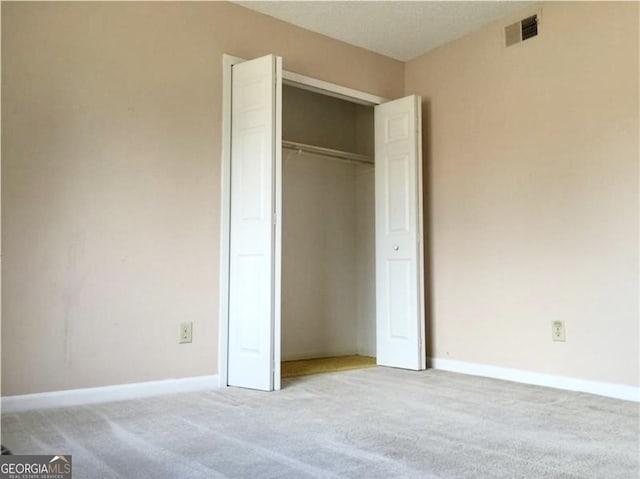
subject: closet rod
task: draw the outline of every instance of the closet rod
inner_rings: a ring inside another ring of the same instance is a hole
[[[283,140],[282,143],[283,148],[291,149],[300,152],[308,152],[340,159],[343,159],[356,162],[374,165],[374,161],[368,156],[354,153],[337,150],[318,146],[310,145],[293,141]]]

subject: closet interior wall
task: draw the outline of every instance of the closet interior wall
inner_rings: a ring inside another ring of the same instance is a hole
[[[375,282],[374,165],[365,165],[284,148],[283,153],[282,341],[282,360],[290,360],[354,354],[375,356]],[[285,85],[283,89],[283,139],[311,145],[367,155],[373,160],[374,137],[373,108]]]

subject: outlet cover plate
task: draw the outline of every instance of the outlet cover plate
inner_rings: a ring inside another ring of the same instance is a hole
[[[187,343],[192,343],[192,322],[182,322],[180,325],[180,331],[179,342],[180,344]]]
[[[563,321],[552,321],[552,341],[566,342],[566,338],[565,325]]]

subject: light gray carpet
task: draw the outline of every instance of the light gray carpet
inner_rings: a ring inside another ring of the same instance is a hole
[[[638,405],[634,403],[431,370],[424,372],[376,368],[288,379],[282,392],[264,393],[235,388],[2,416],[2,442],[18,453],[73,454],[74,478],[357,478],[576,478],[637,479],[639,475]]]

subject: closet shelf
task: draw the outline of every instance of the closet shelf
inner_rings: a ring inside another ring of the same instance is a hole
[[[286,140],[282,140],[282,144],[283,148],[291,149],[300,152],[304,152],[322,155],[325,156],[373,165],[374,163],[373,159],[365,155],[333,149]]]

